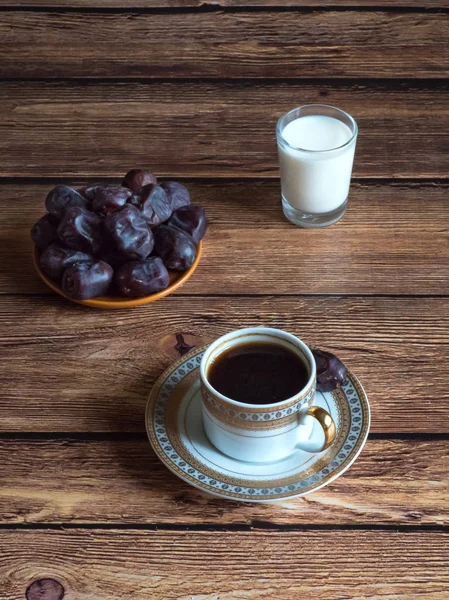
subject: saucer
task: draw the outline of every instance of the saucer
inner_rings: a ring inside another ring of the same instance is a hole
[[[210,443],[204,431],[201,409],[201,395],[199,375],[199,366],[206,347],[192,350],[169,367],[157,381],[152,390],[146,408],[146,428],[152,446],[159,459],[174,473],[183,480],[207,493],[226,499],[257,502],[268,502],[305,495],[326,485],[342,474],[355,460],[363,448],[368,434],[370,422],[370,410],[367,396],[355,375],[349,371],[346,383],[340,388],[332,392],[317,392],[315,404],[324,408],[330,413],[336,425],[337,435],[331,446],[321,453],[310,453],[300,449],[282,460],[269,463],[251,463],[237,460],[224,455]],[[319,426],[314,427],[310,439],[320,439],[322,432]]]

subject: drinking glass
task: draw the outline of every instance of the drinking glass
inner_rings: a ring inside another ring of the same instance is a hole
[[[356,121],[347,113],[337,108],[325,105],[314,104],[298,107],[288,112],[279,119],[276,129],[279,158],[283,210],[286,217],[297,226],[315,228],[329,226],[342,218],[346,208],[358,131]],[[315,118],[296,124],[301,126],[294,131],[292,126],[286,130],[287,125],[298,119],[311,116]]]

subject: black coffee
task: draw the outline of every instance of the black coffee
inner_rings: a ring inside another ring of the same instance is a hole
[[[272,343],[252,343],[239,346],[228,350],[219,355],[209,367],[207,375],[210,384],[219,392],[227,397],[240,402],[254,404],[269,404],[283,401],[295,395],[305,386],[309,378],[308,368],[298,355],[283,347]]]

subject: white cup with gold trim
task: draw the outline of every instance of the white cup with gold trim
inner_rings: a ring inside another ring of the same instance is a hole
[[[204,353],[200,367],[200,373],[202,396],[202,411],[205,432],[211,443],[221,452],[238,460],[249,462],[267,462],[276,461],[288,456],[298,449],[314,452],[322,451],[330,446],[335,437],[336,430],[334,422],[328,412],[314,404],[316,388],[316,364],[312,353],[305,343],[293,335],[278,329],[258,327],[237,330],[221,337],[211,344]],[[307,383],[291,397],[285,400],[270,404],[252,404],[234,400],[220,393],[211,384],[207,376],[211,367],[218,357],[229,350],[243,346],[264,343],[279,345],[296,354],[307,368],[309,377]],[[315,422],[319,423],[323,433],[319,444],[311,444],[309,439]]]

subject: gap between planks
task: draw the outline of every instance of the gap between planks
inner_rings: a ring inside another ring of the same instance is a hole
[[[238,86],[250,87],[256,85],[260,87],[281,84],[287,86],[307,85],[314,86],[330,86],[336,90],[349,87],[362,88],[369,86],[375,90],[394,90],[405,91],[411,88],[418,90],[448,89],[449,78],[436,78],[388,77],[377,76],[369,77],[339,77],[334,79],[325,76],[292,78],[282,77],[259,78],[251,76],[243,79],[239,77],[226,76],[215,78],[210,76],[186,77],[181,76],[174,78],[159,75],[149,77],[134,75],[129,77],[117,76],[106,77],[100,76],[47,77],[43,76],[35,77],[22,74],[20,76],[2,77],[1,82],[5,84],[33,83],[52,86],[66,85],[83,87],[120,84],[125,85],[138,85],[145,86],[149,85],[180,84]],[[375,180],[393,179],[391,176],[363,176],[357,175],[352,179]],[[182,179],[214,179],[210,175],[185,175]],[[17,180],[28,179],[50,179],[45,176],[25,176]],[[264,179],[264,175],[247,175],[246,179]],[[426,181],[426,177],[418,178],[408,175],[403,180],[412,179],[419,181]],[[224,176],[219,179],[232,179],[232,176]],[[107,179],[112,177],[107,175],[102,177]]]
[[[364,186],[368,187],[372,186],[407,187],[415,188],[436,187],[449,187],[449,177],[425,177],[421,178],[413,177],[367,177],[353,176],[351,180],[351,185]],[[188,175],[180,177],[185,184],[206,185],[226,185],[239,184],[243,178],[245,184],[271,184],[275,180],[279,180],[279,176],[274,177],[264,176],[225,176],[221,177]],[[86,182],[81,176],[62,176],[58,175],[52,176],[33,176],[13,177],[0,175],[0,186],[15,185],[21,186],[34,185],[53,185],[57,184],[78,185],[80,181]],[[104,183],[116,184],[121,182],[124,177],[104,175],[89,175],[88,179],[94,182],[100,180]],[[169,180],[169,176],[160,176],[161,181]]]
[[[392,531],[400,533],[431,532],[449,533],[449,525],[428,524],[416,525],[362,524],[317,524],[313,523],[296,525],[284,524],[277,524],[256,520],[248,524],[226,524],[204,523],[200,524],[178,523],[149,523],[143,524],[137,523],[85,523],[81,522],[73,523],[55,523],[0,524],[0,531],[14,530],[23,531],[49,531],[82,530],[123,531],[129,530],[144,531],[175,531],[222,532],[247,532],[262,531],[277,532],[334,531],[381,531],[385,532]]]
[[[0,431],[0,440],[12,440],[43,441],[60,440],[69,442],[72,441],[107,441],[111,442],[118,441],[128,442],[145,441],[148,439],[146,433],[141,431],[131,432],[74,432],[68,431],[54,432],[50,431],[46,432]],[[371,432],[368,436],[367,440],[406,441],[449,441],[449,433],[437,432],[409,432],[399,433],[377,432]]]
[[[391,5],[374,1],[363,5],[357,4],[339,4],[337,0],[331,0],[326,3],[316,3],[312,1],[299,5],[292,4],[288,5],[275,4],[267,5],[228,5],[217,2],[205,2],[199,5],[181,6],[148,6],[130,3],[123,6],[62,6],[46,4],[44,0],[42,4],[30,5],[22,4],[0,0],[0,12],[31,12],[63,14],[72,13],[127,14],[125,13],[165,15],[219,13],[233,14],[242,13],[302,13],[306,14],[312,12],[381,12],[397,14],[417,13],[430,14],[442,14],[449,13],[449,5],[444,2],[439,3],[435,0],[433,5],[428,6],[423,3],[415,6],[409,5],[398,6],[393,0]]]

